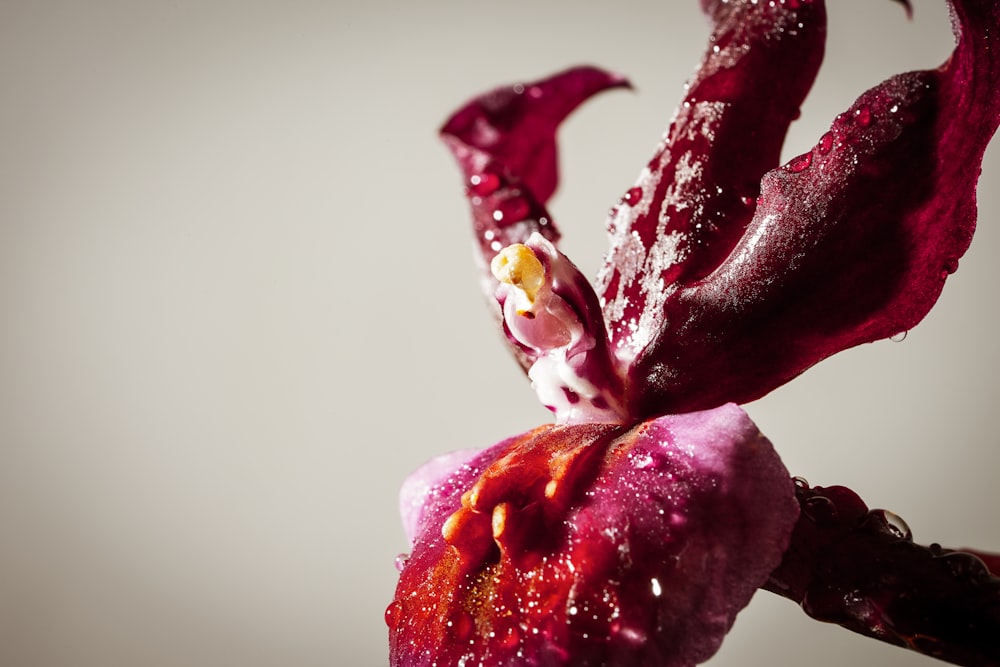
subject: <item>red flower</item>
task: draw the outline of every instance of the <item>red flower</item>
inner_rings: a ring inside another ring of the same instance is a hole
[[[701,0],[714,28],[709,48],[657,153],[610,214],[611,248],[595,289],[555,246],[560,235],[544,206],[557,184],[555,133],[560,122],[586,98],[627,81],[594,68],[575,68],[539,82],[502,88],[477,98],[455,113],[441,130],[466,176],[486,291],[500,303],[498,314],[516,356],[558,423],[512,438],[484,451],[444,457],[415,474],[404,489],[404,517],[413,547],[388,615],[392,665],[693,665],[714,653],[737,613],[783,559],[801,503],[819,496],[795,489],[771,446],[734,404],[758,398],[834,352],[911,329],[927,313],[970,242],[975,223],[975,189],[983,153],[1000,120],[1000,5],[994,0],[953,0],[956,51],[940,69],[898,75],[862,95],[806,153],[778,167],[781,142],[819,68],[825,34],[825,12],[821,0]],[[781,572],[794,574],[800,589],[809,578],[787,558]]]

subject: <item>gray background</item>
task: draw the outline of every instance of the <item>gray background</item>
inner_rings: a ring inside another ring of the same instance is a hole
[[[565,249],[592,276],[602,257],[604,212],[636,178],[668,120],[708,35],[696,2],[504,2],[152,2],[0,0],[0,599],[0,664],[21,667],[386,665],[386,634],[382,614],[394,587],[393,557],[405,547],[395,508],[397,487],[407,472],[435,453],[490,443],[548,420],[492,328],[476,284],[459,176],[434,132],[450,110],[480,90],[588,61],[627,73],[639,91],[608,93],[579,111],[562,132],[564,185],[551,208],[566,234]],[[994,149],[983,174],[979,236],[932,314],[901,343],[879,342],[830,359],[748,409],[794,472],[818,484],[846,484],[907,519],[919,540],[1000,549],[995,422],[998,368],[996,301],[1000,165]],[[952,48],[944,3],[916,0],[914,22],[893,2],[832,2],[827,62],[787,146],[786,158],[806,150],[859,92],[897,71],[938,65]],[[809,620],[791,603],[762,592],[743,615],[712,665],[920,665],[934,662]]]

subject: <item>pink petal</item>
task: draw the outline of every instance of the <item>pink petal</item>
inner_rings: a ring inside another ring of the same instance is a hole
[[[730,404],[712,411],[665,417],[630,428],[611,425],[547,426],[511,439],[464,463],[433,486],[422,531],[401,574],[395,600],[388,610],[392,665],[410,667],[437,664],[620,666],[651,664],[666,667],[697,664],[714,654],[737,614],[780,561],[798,513],[791,480],[771,446],[739,408]]]
[[[753,221],[728,258],[710,275],[671,294],[663,308],[663,327],[632,371],[643,393],[640,414],[695,409],[729,401],[744,402],[760,397],[820,360],[842,349],[904,332],[918,323],[932,306],[971,240],[976,218],[975,191],[983,153],[1000,120],[1000,4],[990,0],[969,0],[953,3],[958,46],[942,69],[898,75],[861,96],[847,112],[841,114],[812,150],[765,176]]]

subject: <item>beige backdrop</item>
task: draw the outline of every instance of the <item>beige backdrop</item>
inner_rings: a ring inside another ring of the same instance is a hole
[[[439,0],[407,2],[0,0],[0,664],[18,667],[145,667],[386,666],[384,610],[394,587],[393,559],[405,546],[396,514],[396,489],[406,473],[433,454],[495,441],[548,419],[493,331],[477,287],[460,179],[434,131],[452,108],[482,89],[589,61],[629,74],[639,90],[606,94],[576,115],[564,130],[564,186],[552,208],[566,235],[565,249],[592,275],[603,253],[603,217],[647,160],[704,45],[706,30],[695,1],[603,3],[521,0],[493,4]],[[919,540],[1000,549],[996,447],[998,234],[1000,165],[994,149],[983,174],[979,236],[932,314],[901,343],[883,342],[841,354],[748,409],[795,472],[818,484],[846,484],[907,519]],[[916,0],[913,22],[891,1],[841,0],[831,3],[830,42],[820,81],[792,134],[786,157],[805,151],[858,93],[894,72],[937,65],[951,49],[948,16],[938,0]],[[712,665],[921,665],[933,662],[811,621],[788,602],[762,592],[743,616]]]

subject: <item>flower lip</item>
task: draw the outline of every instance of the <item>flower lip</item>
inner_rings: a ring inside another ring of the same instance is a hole
[[[542,427],[477,454],[467,453],[420,471],[406,485],[430,490],[410,557],[403,567],[395,600],[388,610],[393,666],[424,667],[434,664],[624,666],[640,664],[693,665],[714,653],[737,614],[780,561],[798,513],[790,478],[770,444],[737,406],[730,405],[706,412],[664,417],[632,428],[605,424]]]

